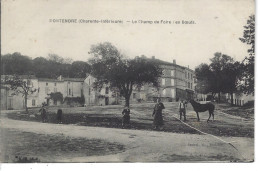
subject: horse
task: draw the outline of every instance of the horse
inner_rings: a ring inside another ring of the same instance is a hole
[[[200,121],[199,115],[198,112],[202,112],[209,111],[209,117],[207,121],[208,122],[212,114],[213,118],[213,122],[214,120],[214,112],[215,106],[214,104],[210,102],[205,104],[201,104],[197,102],[192,99],[189,101],[193,107],[194,111],[196,112],[198,121]]]

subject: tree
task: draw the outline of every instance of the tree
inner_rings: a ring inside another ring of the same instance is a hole
[[[92,69],[91,73],[96,79],[95,88],[101,88],[105,85],[108,85],[111,89],[115,91],[119,91],[121,95],[125,98],[125,106],[129,107],[130,98],[133,88],[138,88],[145,84],[151,84],[155,86],[159,86],[158,78],[161,76],[162,72],[158,65],[151,61],[141,58],[137,57],[134,59],[127,59],[119,52],[117,48],[107,41],[106,43],[101,43],[97,45],[92,45],[90,52],[93,56],[89,61],[92,65]]]
[[[214,97],[217,92],[218,94],[218,101],[220,101],[220,93],[229,93],[231,96],[231,104],[233,104],[233,93],[237,91],[237,85],[238,81],[241,71],[241,65],[239,62],[235,62],[230,56],[218,52],[216,53],[215,53],[213,58],[210,59],[211,62],[210,65],[204,64],[202,64],[195,69],[195,74],[198,81],[197,88],[198,90],[204,92],[202,93],[207,93],[211,92],[213,97]]]
[[[214,57],[210,59],[211,63],[210,65],[210,69],[212,72],[214,76],[215,86],[215,90],[218,94],[218,101],[220,101],[220,93],[221,93],[224,86],[222,85],[226,82],[225,81],[223,78],[223,70],[226,64],[231,63],[233,63],[233,58],[230,57],[230,56],[223,54],[219,52],[216,52],[214,55]]]
[[[27,74],[32,73],[32,63],[31,58],[30,58],[27,56],[25,56],[18,52],[16,52],[12,54],[7,54],[2,56],[1,59],[1,74],[6,74],[4,75],[11,74]]]
[[[28,109],[27,104],[28,95],[32,94],[38,90],[36,89],[34,89],[32,85],[31,79],[32,77],[31,75],[27,75],[26,78],[22,78],[16,75],[12,76],[6,76],[5,79],[5,83],[9,85],[10,85],[10,89],[14,91],[13,95],[15,95],[22,94],[22,95],[24,98],[26,113],[28,113]]]
[[[241,71],[241,64],[239,62],[236,62],[232,63],[226,63],[223,68],[222,73],[222,84],[221,91],[224,93],[229,93],[231,97],[231,105],[233,105],[233,93],[237,92],[237,89],[238,81]]]
[[[55,92],[53,93],[54,92],[50,93],[50,98],[54,101],[58,101],[63,102],[63,94],[60,92]]]
[[[215,95],[214,86],[214,80],[212,71],[210,69],[209,65],[203,63],[196,67],[195,69],[195,73],[197,81],[196,90],[197,92],[201,93],[206,94],[210,92],[212,93],[212,97],[213,96]]]
[[[248,50],[248,52],[249,56],[245,57],[245,58],[242,63],[243,71],[244,71],[242,75],[241,80],[244,83],[239,87],[241,87],[245,94],[254,94],[254,72],[255,54],[255,15],[251,15],[247,21],[247,25],[244,26],[243,38],[238,38],[244,43],[250,45],[250,47]]]
[[[89,64],[86,62],[80,61],[76,61],[72,63],[70,70],[69,76],[75,78],[84,78],[86,77],[86,73],[90,73],[91,68]]]

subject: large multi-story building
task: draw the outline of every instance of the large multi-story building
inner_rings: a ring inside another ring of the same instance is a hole
[[[146,98],[147,100],[151,100],[155,101],[159,96],[163,101],[171,101],[181,99],[179,98],[187,99],[193,96],[194,92],[194,71],[190,69],[187,67],[181,66],[176,64],[176,60],[172,60],[174,61],[172,63],[163,61],[158,59],[154,59],[156,58],[154,57],[151,58],[146,60],[152,60],[158,64],[162,70],[163,73],[160,79],[160,86],[158,89],[154,87],[150,86],[146,86],[145,88],[147,88],[146,94]]]

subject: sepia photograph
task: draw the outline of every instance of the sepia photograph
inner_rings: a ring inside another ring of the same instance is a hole
[[[255,0],[127,0],[96,0],[1,0],[1,85],[0,130],[0,163],[156,163],[255,163],[255,157]]]

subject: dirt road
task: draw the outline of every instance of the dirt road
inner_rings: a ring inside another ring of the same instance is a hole
[[[153,131],[133,130],[109,128],[91,127],[71,125],[64,125],[52,124],[33,122],[13,120],[2,117],[0,123],[2,128],[7,129],[19,130],[25,132],[32,132],[37,134],[58,135],[62,135],[70,137],[80,137],[88,139],[102,139],[110,142],[114,142],[122,144],[125,146],[125,151],[112,155],[98,156],[74,157],[60,158],[53,153],[49,158],[42,158],[38,155],[42,162],[128,162],[162,162],[205,161],[224,161],[228,162],[233,161],[239,161],[248,162],[254,160],[254,142],[253,138],[237,137],[219,137],[224,140],[232,143],[238,150],[238,151],[229,145],[207,135],[187,134],[181,134],[162,132]]]

